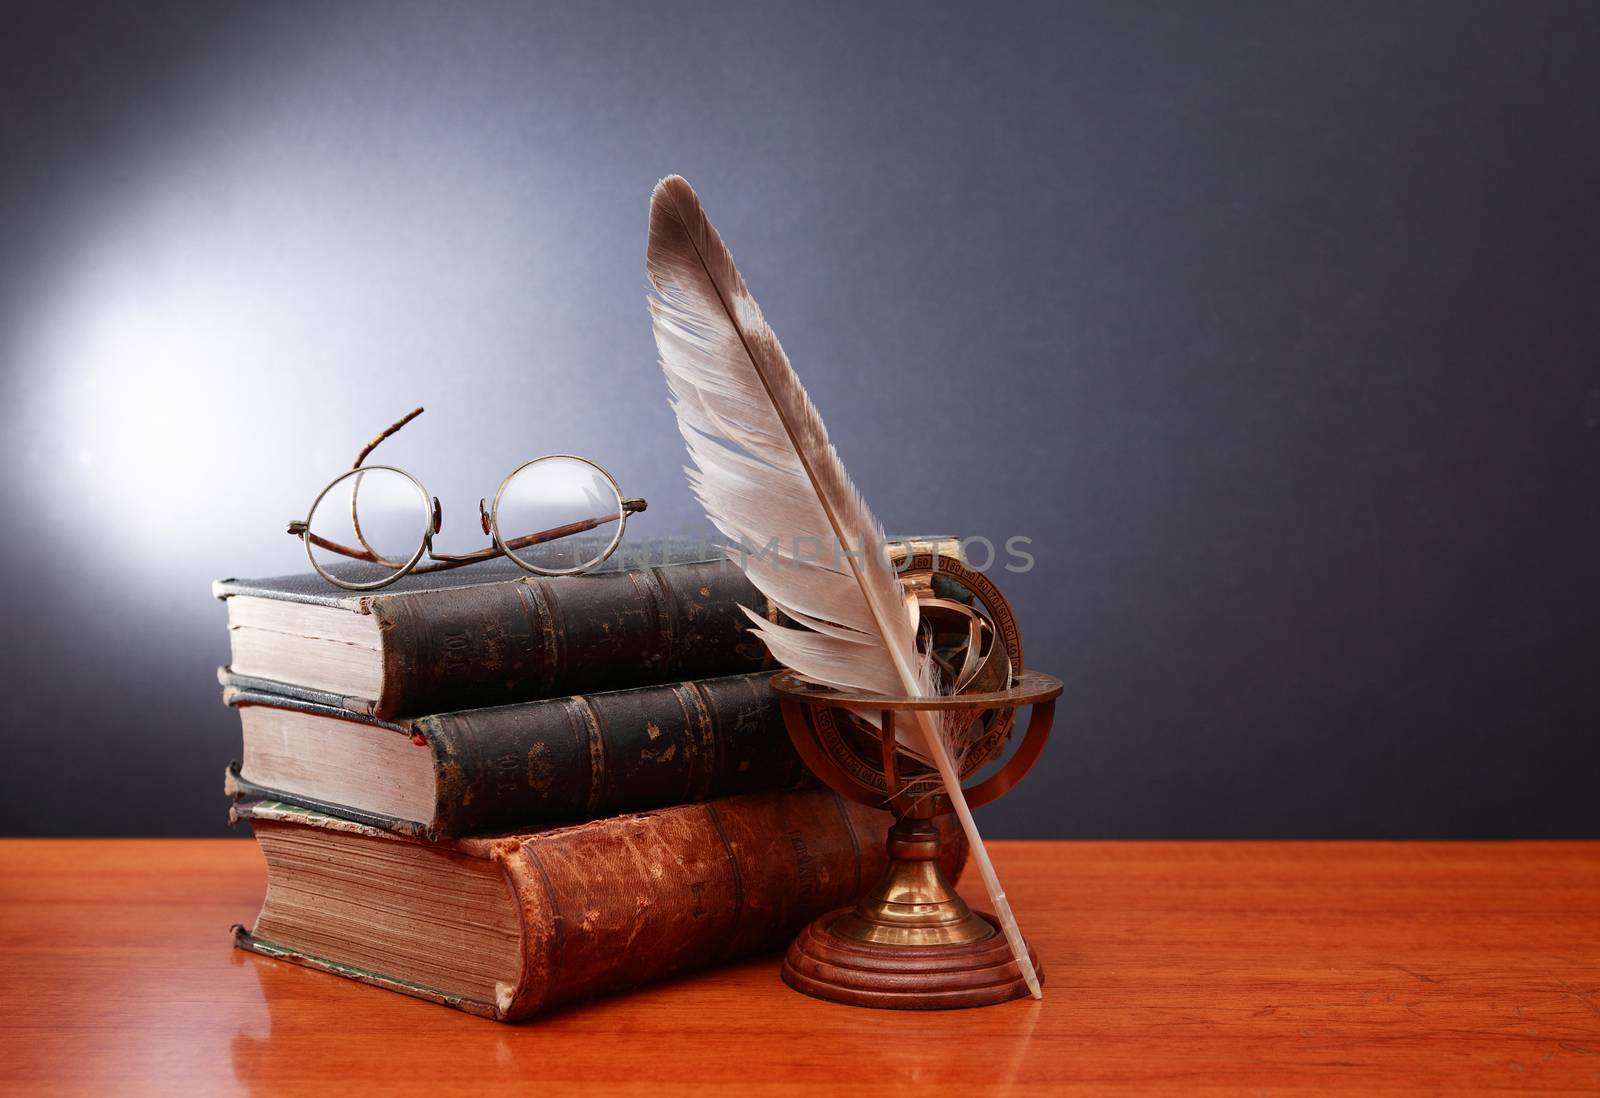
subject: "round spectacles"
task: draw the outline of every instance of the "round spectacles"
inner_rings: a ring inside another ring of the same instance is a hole
[[[363,591],[382,588],[413,572],[420,574],[451,569],[504,556],[529,573],[545,576],[577,575],[592,570],[609,558],[621,543],[629,516],[648,508],[644,499],[624,497],[616,479],[596,462],[573,454],[549,454],[522,463],[501,481],[490,506],[479,500],[480,525],[494,545],[463,556],[433,553],[432,538],[442,527],[442,507],[414,475],[398,467],[361,464],[379,443],[422,412],[420,407],[386,430],[363,449],[353,468],[332,480],[315,498],[306,518],[288,523],[287,532],[301,539],[313,568],[327,581],[343,589]]]

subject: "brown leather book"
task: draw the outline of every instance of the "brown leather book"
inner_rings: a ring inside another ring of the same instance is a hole
[[[887,814],[845,801],[828,789],[739,796],[546,831],[427,844],[368,826],[275,802],[237,802],[233,813],[250,821],[267,862],[270,885],[253,928],[234,928],[237,947],[508,1022],[554,1006],[621,990],[782,946],[810,919],[852,902],[884,872]],[[953,827],[946,835],[947,872],[956,877],[967,848]]]
[[[429,840],[583,819],[740,793],[795,787],[811,779],[789,741],[767,671],[651,687],[588,694],[432,715],[396,722],[360,717],[303,691],[294,696],[224,672],[224,700],[239,710],[243,732],[243,765],[229,769],[229,791],[280,800]]]

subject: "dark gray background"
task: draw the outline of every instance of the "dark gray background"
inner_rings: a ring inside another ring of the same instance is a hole
[[[645,201],[657,177],[676,170],[696,184],[825,417],[854,476],[889,528],[1031,536],[1038,569],[1001,579],[1020,612],[1031,663],[1069,681],[1054,743],[1027,784],[982,816],[1002,836],[1597,836],[1600,337],[1596,330],[1600,8],[1558,4],[412,5],[7,5],[0,42],[0,429],[3,433],[5,750],[0,829],[11,834],[221,834],[221,772],[239,736],[211,678],[227,647],[212,577],[293,570],[304,559],[280,528],[373,431],[418,402],[431,410],[387,450],[446,501],[444,549],[474,547],[471,504],[521,458],[556,449],[592,454],[653,503],[638,535],[699,532],[644,310]]]

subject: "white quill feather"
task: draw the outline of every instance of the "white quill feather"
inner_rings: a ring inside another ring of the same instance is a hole
[[[657,295],[650,303],[656,342],[679,424],[695,467],[685,471],[712,524],[734,545],[756,551],[731,554],[758,588],[803,629],[779,626],[751,613],[755,628],[777,660],[798,673],[824,684],[891,695],[922,696],[936,692],[929,661],[918,652],[915,601],[908,600],[887,559],[882,529],[851,481],[828,438],[825,427],[690,185],[679,176],[661,180],[652,196],[647,269]],[[933,762],[961,823],[1000,925],[1034,997],[1043,995],[1014,918],[962,793],[958,774],[935,714],[920,712],[912,735],[919,753]]]

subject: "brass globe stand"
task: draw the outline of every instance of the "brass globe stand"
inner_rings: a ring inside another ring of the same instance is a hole
[[[961,772],[966,778],[999,749],[1020,706],[1033,706],[1026,731],[1014,754],[993,775],[966,790],[967,803],[976,808],[1008,792],[1035,763],[1050,732],[1061,680],[1030,670],[1012,676],[1004,689],[929,698],[892,697],[842,692],[808,682],[786,671],[773,678],[790,738],[812,772],[840,794],[875,807],[888,806],[897,818],[887,837],[889,868],[881,883],[853,908],[832,912],[809,925],[790,946],[781,971],[786,984],[811,996],[854,1005],[903,1009],[932,1009],[991,1005],[1027,994],[1017,963],[991,915],[972,911],[956,892],[939,866],[940,832],[930,821],[953,807],[927,769],[898,753],[894,731],[896,720],[915,710],[943,712],[947,721],[964,716],[984,722],[976,740],[983,748],[969,753]],[[848,713],[875,717],[878,727],[848,718]],[[875,753],[861,750],[864,741],[877,740]],[[1029,953],[1042,980],[1044,973],[1030,947]]]

